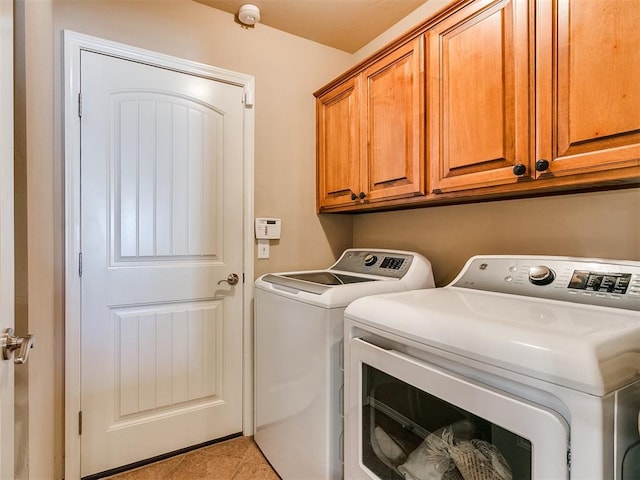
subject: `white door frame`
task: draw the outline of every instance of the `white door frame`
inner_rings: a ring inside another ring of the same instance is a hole
[[[80,478],[80,441],[78,415],[80,408],[81,370],[81,284],[79,274],[79,262],[81,229],[80,218],[80,119],[78,114],[80,83],[80,54],[82,50],[90,51],[237,85],[244,88],[245,96],[243,178],[243,270],[245,277],[242,290],[243,299],[243,431],[245,435],[253,434],[253,358],[252,305],[254,266],[253,214],[254,148],[254,77],[98,38],[64,30],[64,142],[65,192],[65,479]]]

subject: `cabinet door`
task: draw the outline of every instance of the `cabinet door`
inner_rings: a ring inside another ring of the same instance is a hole
[[[472,3],[440,22],[427,32],[428,46],[427,75],[427,128],[431,191],[435,194],[481,187],[516,183],[521,178],[530,178],[529,93],[529,3],[525,0],[481,0]],[[519,177],[514,174],[513,167],[521,163],[526,172]]]
[[[425,194],[424,138],[422,133],[424,128],[424,61],[423,48],[424,38],[421,36],[395,50],[370,66],[362,74],[363,95],[361,117],[361,148],[364,153],[362,161],[362,183],[367,200],[373,201],[381,199],[411,197]]]
[[[319,210],[324,207],[332,207],[354,203],[351,196],[360,192],[360,147],[359,124],[359,82],[357,77],[349,80],[316,99],[317,149],[317,205]]]
[[[538,138],[536,157],[548,160],[551,165],[546,173],[558,176],[601,171],[640,165],[640,3],[636,0],[560,0],[554,1],[540,0],[538,4],[537,71],[537,126]]]

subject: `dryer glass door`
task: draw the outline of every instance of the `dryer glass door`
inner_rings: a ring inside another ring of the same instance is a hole
[[[349,392],[346,415],[346,439],[345,478],[361,478],[363,474],[374,479],[451,480],[489,478],[498,480],[568,478],[567,453],[569,436],[567,423],[556,412],[438,368],[394,350],[386,350],[356,338],[350,341]]]

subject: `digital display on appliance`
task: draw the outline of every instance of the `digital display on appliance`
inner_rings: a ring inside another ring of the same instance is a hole
[[[620,294],[625,294],[630,283],[631,278],[631,274],[623,273],[606,273],[587,271],[575,270],[569,283],[568,288],[591,291]]]
[[[380,266],[381,268],[385,268],[397,270],[401,268],[403,264],[405,259],[401,258],[391,257],[385,257]]]

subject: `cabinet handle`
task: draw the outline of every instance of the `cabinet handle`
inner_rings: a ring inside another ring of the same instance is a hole
[[[541,172],[548,170],[549,166],[549,161],[545,159],[540,159],[536,161],[535,166],[536,171]]]
[[[519,176],[521,176],[525,174],[527,169],[525,165],[520,163],[515,165],[514,164],[513,171],[514,175]]]
[[[351,196],[351,200],[356,200],[358,198],[356,194],[354,193],[352,193]]]
[[[360,199],[364,199],[366,196],[367,195],[363,192],[360,192],[358,196],[359,196]]]

